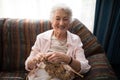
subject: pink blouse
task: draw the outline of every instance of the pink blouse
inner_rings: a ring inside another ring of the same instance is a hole
[[[76,35],[68,31],[67,32],[67,45],[68,49],[67,54],[68,55],[79,61],[81,65],[81,69],[80,73],[82,73],[80,74],[88,72],[91,66],[89,65],[88,61],[85,56],[84,53],[84,51],[82,47],[83,45],[79,37],[79,36]],[[29,70],[27,66],[27,62],[38,54],[37,52],[36,54],[36,51],[42,53],[47,53],[50,48],[51,39],[53,31],[54,30],[49,30],[47,31],[42,33],[38,35],[34,45],[33,44],[32,50],[29,56],[25,62],[26,71],[27,70]]]

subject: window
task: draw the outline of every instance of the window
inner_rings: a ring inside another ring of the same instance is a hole
[[[49,19],[50,9],[51,11],[52,6],[59,3],[65,3],[67,5],[72,9],[73,13],[73,18],[78,18],[82,23],[86,25],[91,32],[93,32],[94,16],[95,10],[95,6],[96,0],[0,0],[0,16],[1,14],[0,18],[23,18],[38,19]]]

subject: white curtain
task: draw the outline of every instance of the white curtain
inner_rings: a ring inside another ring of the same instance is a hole
[[[23,18],[38,19],[49,19],[50,9],[51,11],[52,6],[59,3],[63,3],[67,5],[72,9],[73,13],[73,18],[77,18],[86,25],[91,32],[93,32],[94,20],[95,8],[96,0],[0,0],[0,18]]]

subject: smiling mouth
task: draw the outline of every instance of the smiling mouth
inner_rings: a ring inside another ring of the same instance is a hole
[[[57,28],[62,30],[66,28],[63,26],[57,26]]]

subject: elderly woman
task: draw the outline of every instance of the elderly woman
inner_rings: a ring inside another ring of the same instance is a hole
[[[29,57],[27,59],[25,63],[25,66],[26,70],[31,71],[36,68],[40,66],[41,66],[42,61],[43,57],[42,59],[43,55],[45,59],[49,62],[54,64],[57,63],[63,63],[68,65],[74,70],[82,74],[88,72],[90,68],[90,65],[88,64],[88,60],[85,58],[84,51],[82,47],[83,45],[80,38],[76,35],[68,31],[68,29],[72,19],[72,12],[70,8],[64,5],[59,5],[61,6],[56,6],[52,9],[51,14],[51,15],[50,19],[53,30],[49,30],[38,35],[35,43],[32,48],[32,50]],[[32,80],[49,80],[50,78],[49,74],[44,70],[46,69],[41,70],[37,69],[37,70],[32,73],[34,74],[29,75],[29,80],[31,79]],[[59,80],[59,78],[52,78],[55,80]],[[48,75],[47,76],[43,75],[44,73]],[[36,74],[37,76],[34,75]],[[39,73],[40,72],[42,73]],[[32,76],[34,77],[31,77]],[[45,78],[46,77],[48,78]]]

